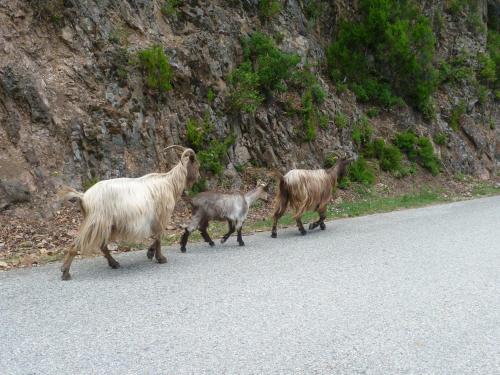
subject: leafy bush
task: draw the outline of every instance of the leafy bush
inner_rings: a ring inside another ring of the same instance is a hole
[[[406,132],[397,134],[394,143],[399,149],[406,153],[410,161],[418,161],[420,165],[429,170],[433,175],[437,175],[440,171],[440,166],[441,164],[438,158],[435,154],[432,144],[429,138],[425,137],[418,137],[412,132],[408,131]]]
[[[216,96],[213,90],[211,89],[213,88],[209,88],[207,92],[207,100],[210,105],[214,100]]]
[[[189,191],[189,196],[193,196],[199,193],[207,190],[207,183],[206,179],[202,178],[199,179],[199,180],[195,182]]]
[[[166,15],[169,16],[174,16],[176,15],[178,10],[177,11],[178,6],[182,4],[182,0],[165,0],[161,7],[161,12]]]
[[[428,138],[424,137],[420,137],[418,141],[418,148],[417,152],[419,159],[422,166],[427,169],[434,175],[439,174],[440,170],[440,162],[436,155],[435,155],[433,147],[431,142]]]
[[[325,158],[324,165],[323,163],[324,168],[331,168],[335,166],[337,160],[337,156],[334,154],[330,154]]]
[[[278,14],[282,10],[282,6],[279,0],[259,0],[259,9],[261,16],[262,16],[266,18],[270,18]]]
[[[363,151],[363,155],[368,158],[378,158],[380,167],[383,171],[395,172],[401,168],[402,152],[395,146],[390,144],[386,144],[383,139],[377,139],[372,142],[366,145]]]
[[[335,125],[339,128],[344,128],[348,127],[349,123],[349,119],[348,118],[345,114],[341,113],[337,113],[334,117],[334,119]]]
[[[375,181],[375,174],[372,168],[368,165],[366,161],[363,157],[359,157],[358,159],[350,164],[348,174],[350,181],[357,182],[366,185],[373,185]]]
[[[439,145],[445,145],[448,141],[448,137],[446,133],[440,132],[434,136],[434,142]]]
[[[137,56],[139,65],[145,75],[145,81],[147,86],[152,89],[158,90],[159,92],[172,90],[171,81],[173,74],[168,58],[165,54],[162,47],[158,45],[156,45],[138,52]]]
[[[452,109],[449,124],[452,129],[456,131],[458,130],[461,118],[465,113],[466,111],[465,101],[460,101],[458,105],[457,105]]]
[[[405,131],[397,134],[395,138],[394,143],[397,147],[407,155],[409,160],[416,160],[417,154],[415,148],[418,140],[417,136],[411,131]]]
[[[421,12],[413,1],[386,0],[360,0],[360,20],[351,22],[344,21],[341,25],[337,37],[328,49],[327,54],[330,72],[334,81],[341,82],[347,77],[351,88],[356,94],[360,101],[370,101],[388,107],[404,104],[398,95],[421,111],[428,106],[432,93],[436,90],[437,75],[432,63],[435,50],[435,39],[430,22]]]
[[[488,32],[487,41],[487,45],[489,56],[492,61],[490,64],[489,68],[495,68],[495,78],[493,82],[493,74],[488,72],[487,76],[492,80],[491,85],[493,89],[496,93],[496,98],[500,100],[500,94],[498,94],[500,91],[500,33],[496,30],[490,29]]]
[[[355,124],[353,129],[352,136],[353,141],[358,148],[362,148],[368,144],[372,136],[373,130],[367,118],[363,117]]]
[[[325,129],[327,129],[329,124],[329,119],[328,115],[322,114],[319,117],[319,124],[320,128]]]
[[[260,32],[256,32],[242,41],[244,61],[231,73],[229,78],[231,85],[230,101],[232,109],[246,112],[254,113],[262,102],[276,93],[285,92],[291,88],[304,91],[301,97],[301,109],[294,108],[294,112],[302,114],[304,122],[304,131],[301,137],[309,142],[315,138],[317,127],[326,124],[317,108],[324,102],[326,94],[318,83],[316,78],[309,70],[308,66],[301,68],[297,67],[301,59],[298,55],[286,53],[277,48],[272,38]]]
[[[233,134],[221,141],[214,136],[214,127],[207,114],[201,123],[193,118],[187,121],[186,128],[186,139],[189,146],[195,150],[202,170],[216,174],[220,174],[223,170],[223,166],[222,162],[229,148],[235,141]]]

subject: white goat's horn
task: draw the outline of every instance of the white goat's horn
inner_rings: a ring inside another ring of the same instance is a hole
[[[171,145],[167,147],[162,151],[165,151],[172,148],[178,148],[182,151],[185,151],[186,149],[186,147],[179,145]]]

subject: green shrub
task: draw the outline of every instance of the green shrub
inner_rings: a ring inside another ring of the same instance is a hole
[[[416,164],[413,162],[406,166],[401,166],[398,170],[394,172],[394,176],[397,178],[404,178],[410,175],[412,175],[416,173]]]
[[[228,136],[223,140],[218,139],[214,133],[214,126],[211,122],[207,114],[202,122],[193,119],[189,119],[186,125],[186,138],[188,145],[196,151],[201,170],[215,174],[220,174],[224,169],[222,162],[230,146],[234,143],[235,139],[233,135]]]
[[[364,158],[360,156],[358,159],[350,164],[348,174],[350,181],[357,182],[366,185],[373,185],[375,181],[375,174],[372,168],[369,166]]]
[[[347,77],[350,86],[360,101],[369,101],[389,107],[404,104],[400,97],[420,110],[427,106],[431,96],[436,89],[437,75],[432,63],[435,50],[435,39],[430,22],[421,12],[413,1],[386,0],[360,0],[360,16],[358,21],[342,22],[337,36],[326,52],[331,76],[334,81],[341,82]]]
[[[360,149],[367,145],[370,141],[373,131],[373,130],[367,118],[363,117],[355,124],[353,129],[352,136],[353,141],[358,148]]]
[[[177,14],[178,10],[178,6],[182,4],[182,0],[165,0],[161,7],[161,11],[164,15],[169,16],[174,16]]]
[[[331,168],[335,166],[337,160],[337,156],[334,154],[328,154],[323,164],[324,168]]]
[[[497,93],[495,98],[500,99],[500,95],[497,94],[500,92],[500,32],[497,30],[489,29],[487,37],[487,45],[489,56],[493,63],[489,63],[489,68],[495,67],[495,78],[493,82],[491,82],[492,89]],[[489,72],[485,75],[491,79],[493,78],[493,74]],[[499,21],[497,19],[497,25]]]
[[[207,100],[209,104],[213,103],[214,100],[216,96],[213,90],[211,89],[213,88],[209,88],[207,92]]]
[[[373,107],[367,111],[367,115],[369,118],[373,118],[379,116],[380,112],[381,111],[377,108]]]
[[[207,183],[206,179],[202,178],[201,178],[196,182],[195,182],[189,191],[188,195],[190,196],[194,196],[202,192],[207,190]]]
[[[449,125],[452,129],[456,131],[459,129],[460,121],[463,115],[465,114],[466,110],[466,106],[464,101],[460,101],[459,104],[452,108],[449,124]]]
[[[325,100],[326,94],[319,84],[313,84],[311,87],[311,91],[314,102],[319,105],[323,104]]]
[[[93,177],[89,179],[85,179],[82,184],[82,189],[83,187],[84,193],[86,191],[99,182],[99,178],[96,176]]]
[[[263,17],[267,18],[271,18],[281,12],[282,8],[282,4],[277,0],[259,0],[259,7],[260,15]]]
[[[158,45],[156,45],[138,52],[137,56],[139,65],[145,75],[145,81],[147,86],[152,89],[157,90],[160,92],[164,91],[168,91],[172,89],[171,81],[173,74],[168,58],[165,54],[162,47]]]
[[[401,133],[396,134],[396,136],[394,140],[394,144],[402,151],[408,156],[408,159],[414,161],[417,156],[416,150],[416,146],[418,139],[414,133],[410,131],[406,131]]]
[[[348,127],[349,123],[349,121],[348,117],[344,114],[340,112],[335,115],[334,118],[335,125],[339,128],[344,128]]]
[[[372,142],[366,145],[363,151],[363,155],[368,158],[378,158],[380,167],[383,171],[394,172],[401,168],[402,152],[395,146],[390,144],[386,144],[383,139],[377,139]]]
[[[338,183],[338,188],[344,190],[348,189],[351,185],[351,180],[350,182],[349,176],[344,176]]]
[[[439,145],[444,145],[448,142],[448,138],[447,134],[443,132],[438,132],[434,137],[434,142]]]
[[[244,62],[230,74],[229,81],[232,86],[232,91],[230,95],[230,104],[233,109],[249,113],[254,113],[260,104],[263,102],[264,98],[260,92],[259,77],[252,69],[252,64],[249,62]]]
[[[434,151],[432,144],[429,138],[425,137],[417,137],[411,130],[406,132],[397,134],[394,143],[399,149],[406,153],[410,161],[416,161],[425,168],[429,170],[433,175],[437,175],[440,171],[440,162]]]
[[[329,123],[329,119],[328,115],[324,114],[320,114],[319,119],[319,124],[320,128],[324,129],[324,130],[328,129]]]
[[[433,147],[431,142],[428,138],[424,137],[420,137],[418,140],[418,148],[417,152],[420,162],[423,167],[427,169],[434,175],[439,174],[440,170],[440,162],[436,155],[435,155]]]

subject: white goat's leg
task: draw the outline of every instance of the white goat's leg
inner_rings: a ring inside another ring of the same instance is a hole
[[[61,267],[62,276],[61,277],[62,280],[70,280],[71,276],[69,272],[71,265],[72,262],[74,258],[77,254],[76,246],[72,244],[70,248],[66,250],[64,259],[63,264]]]

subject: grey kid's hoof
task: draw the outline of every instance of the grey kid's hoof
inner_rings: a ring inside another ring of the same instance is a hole
[[[320,223],[320,228],[321,230],[325,230],[326,229],[326,225],[324,223]]]
[[[277,238],[277,233],[272,233],[271,236],[273,238]]]
[[[242,240],[240,243],[239,241],[239,246],[245,246],[245,244]]]
[[[180,251],[183,253],[187,252],[186,251],[186,247],[181,247]]]
[[[210,241],[209,244],[211,247],[215,246],[215,243],[212,241]]]

